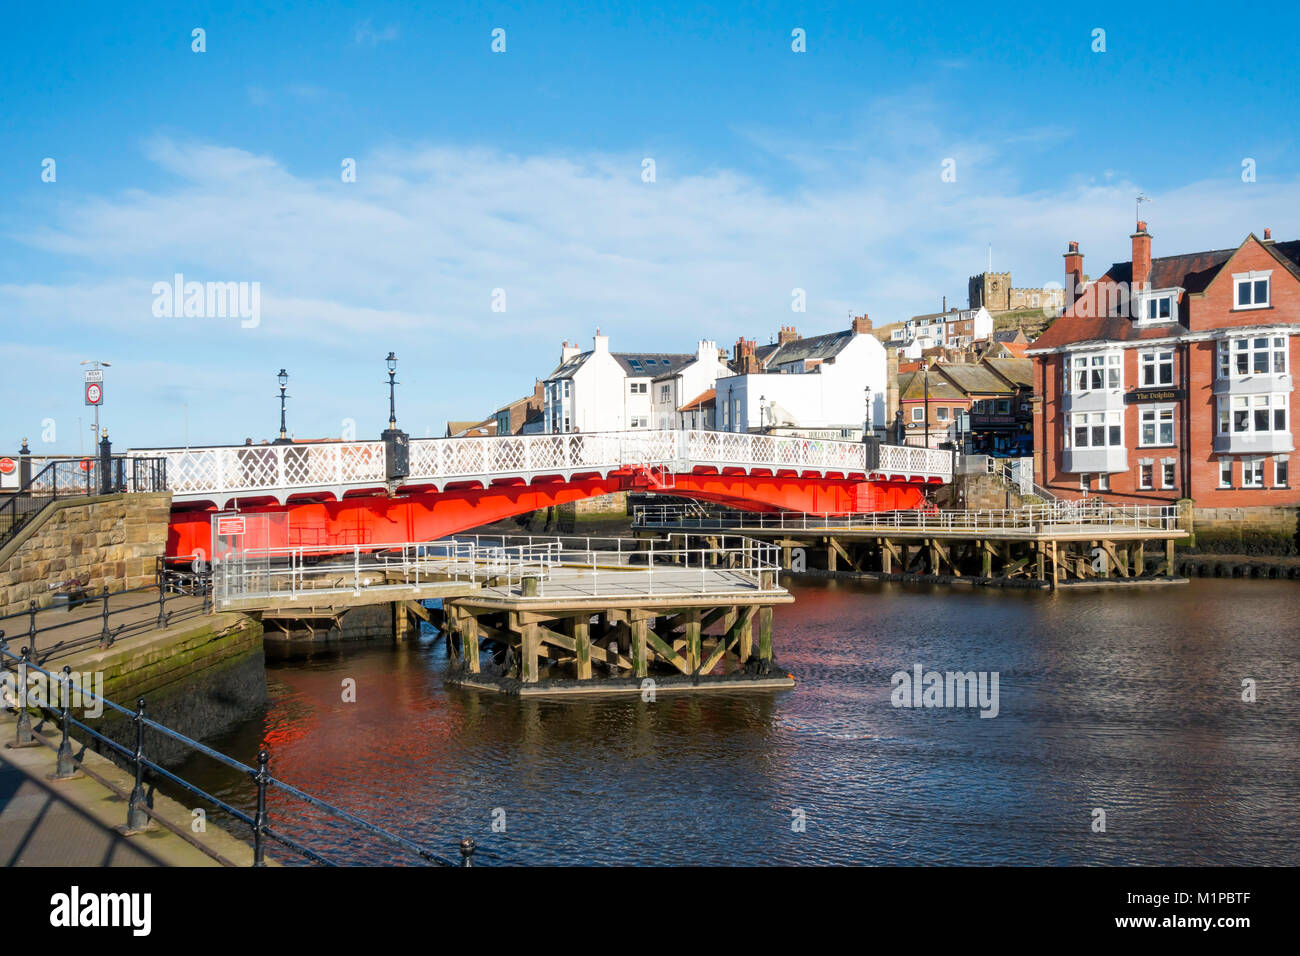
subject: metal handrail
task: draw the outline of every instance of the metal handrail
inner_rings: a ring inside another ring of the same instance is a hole
[[[84,456],[49,460],[41,470],[0,502],[0,547],[14,537],[52,502],[73,497],[85,497],[106,493],[166,490],[166,458],[120,455],[110,455],[108,474],[104,473],[104,459],[100,456]]]
[[[32,662],[27,648],[20,654],[12,653],[0,630],[0,667],[8,671],[8,661],[16,662],[17,698],[13,703],[18,712],[17,745],[26,746],[37,743],[53,746],[31,730],[29,707],[53,715],[55,710],[28,698],[29,675],[34,670],[62,689],[59,716],[62,733],[56,779],[70,778],[78,767],[107,784],[74,756],[69,745],[72,726],[131,761],[135,774],[135,785],[128,800],[127,831],[140,831],[152,820],[194,843],[193,839],[164,819],[145,799],[143,783],[146,770],[178,785],[253,829],[255,866],[265,866],[264,845],[267,837],[313,862],[334,867],[342,864],[271,828],[265,799],[271,788],[313,806],[359,831],[371,834],[428,862],[444,866],[469,866],[476,848],[472,840],[461,840],[462,863],[458,864],[402,836],[378,826],[353,813],[319,799],[269,774],[269,752],[265,742],[259,750],[257,767],[251,767],[145,716],[145,699],[139,698],[133,711],[72,681],[70,666],[57,675]],[[143,734],[147,728],[249,777],[257,785],[257,811],[253,816],[163,767],[144,755]],[[97,703],[132,720],[137,736],[134,750],[70,715],[73,691],[85,701]],[[222,863],[230,864],[212,849],[202,844],[195,844]]]
[[[42,608],[36,601],[29,601],[27,609],[0,616],[0,622],[23,618],[27,619],[26,639],[36,655],[37,637],[63,629],[92,622],[100,623],[100,632],[75,640],[58,642],[39,651],[39,659],[43,661],[89,646],[110,647],[125,635],[162,628],[194,615],[206,614],[210,608],[207,588],[201,580],[193,590],[204,597],[201,605],[175,610],[174,601],[186,595],[184,591],[171,583],[172,572],[165,567],[171,559],[157,558],[154,583],[112,591],[106,585],[97,595],[73,585],[68,589],[83,596],[69,605],[69,616],[38,627],[36,618],[49,607]],[[156,615],[113,627],[110,622],[114,616],[145,609],[157,609]],[[152,593],[151,598],[135,603],[111,607],[110,600],[127,595],[143,595]],[[73,607],[87,607],[98,604],[97,609],[87,616],[72,616]],[[169,600],[174,606],[168,609]]]
[[[862,514],[809,514],[794,512],[762,513],[734,511],[729,514],[702,515],[673,505],[638,506],[634,509],[633,528],[769,530],[885,530],[986,531],[1009,530],[1032,531],[1073,525],[1119,527],[1154,530],[1177,530],[1179,516],[1177,506],[1135,505],[1110,505],[1089,499],[1081,502],[1057,502],[1011,509],[911,511],[878,512]]]

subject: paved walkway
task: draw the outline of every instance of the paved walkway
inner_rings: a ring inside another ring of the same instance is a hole
[[[127,803],[123,796],[88,775],[65,781],[49,780],[57,765],[56,751],[42,745],[23,749],[0,748],[0,863],[9,866],[219,866],[220,862],[174,832],[160,826],[148,832],[126,838],[116,828],[125,823]],[[236,866],[252,865],[252,847],[213,824],[202,834],[191,834],[191,809],[155,792],[151,799],[154,812]],[[106,758],[78,747],[73,752],[97,775],[128,795],[133,778]],[[15,739],[15,718],[7,712],[0,717],[0,739],[9,742]],[[45,739],[56,746],[58,738],[47,724]]]

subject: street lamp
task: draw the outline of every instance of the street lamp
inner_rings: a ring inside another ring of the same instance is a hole
[[[385,445],[386,477],[391,482],[407,477],[409,473],[409,436],[397,428],[395,409],[395,373],[398,360],[394,352],[389,351],[386,361],[390,391],[390,409],[389,426],[381,435]]]
[[[290,444],[291,440],[287,437],[285,413],[286,388],[289,375],[283,367],[279,372],[277,378],[279,386],[279,395],[281,407],[281,417],[279,437],[273,444]]]
[[[869,384],[864,387],[865,401],[865,414],[863,438],[865,439],[871,436],[873,429],[871,398],[871,388]]]
[[[395,372],[397,364],[397,359],[395,353],[390,351],[386,359],[386,363],[389,377],[390,395],[390,407],[389,430],[396,430],[395,405]]]
[[[766,403],[765,396],[760,395],[760,433],[766,433]]]

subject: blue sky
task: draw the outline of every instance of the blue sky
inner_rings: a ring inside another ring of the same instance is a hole
[[[89,432],[79,360],[109,359],[103,417],[119,447],[272,439],[279,424],[274,372],[290,369],[290,428],[297,436],[377,435],[388,415],[382,356],[399,353],[399,422],[414,435],[441,434],[447,419],[482,418],[552,369],[562,338],[587,344],[598,326],[619,350],[691,351],[700,336],[730,346],[740,334],[766,341],[784,323],[810,334],[846,327],[849,313],[867,311],[878,324],[965,300],[966,279],[992,261],[1022,286],[1059,280],[1066,241],[1080,240],[1090,273],[1126,256],[1136,193],[1146,192],[1156,255],[1235,245],[1251,230],[1300,237],[1294,6],[1230,17],[1222,7],[899,5],[440,4],[435,8],[363,3],[13,5],[0,46],[0,357],[0,439],[8,448],[27,435],[38,452],[75,452]],[[244,329],[237,319],[154,316],[152,285],[181,272],[190,281],[260,283],[261,323]],[[791,289],[806,289],[807,313],[791,313]],[[340,181],[343,159],[356,159],[356,182]],[[206,30],[206,53],[191,51],[193,28]],[[1242,183],[1242,159],[1256,160],[1256,182]],[[492,29],[505,29],[506,52],[492,53]],[[805,30],[807,52],[791,51],[793,29]],[[41,181],[44,158],[55,159],[56,181]],[[492,312],[493,289],[505,289],[505,312]],[[1105,29],[1105,53],[1093,52],[1093,30]],[[642,181],[643,159],[655,160],[655,182]],[[955,160],[956,182],[940,181],[947,158]]]

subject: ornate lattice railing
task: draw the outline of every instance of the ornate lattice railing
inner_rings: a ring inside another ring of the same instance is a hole
[[[854,442],[742,433],[661,430],[647,431],[411,440],[409,447],[409,473],[398,484],[433,483],[440,486],[453,481],[589,472],[607,473],[631,466],[686,470],[699,466],[866,474],[866,446]],[[384,443],[369,441],[147,450],[131,451],[133,457],[165,457],[168,486],[175,496],[227,498],[261,492],[281,495],[305,488],[335,490],[384,485],[386,474]],[[885,445],[871,474],[926,480],[951,480],[951,452]]]

